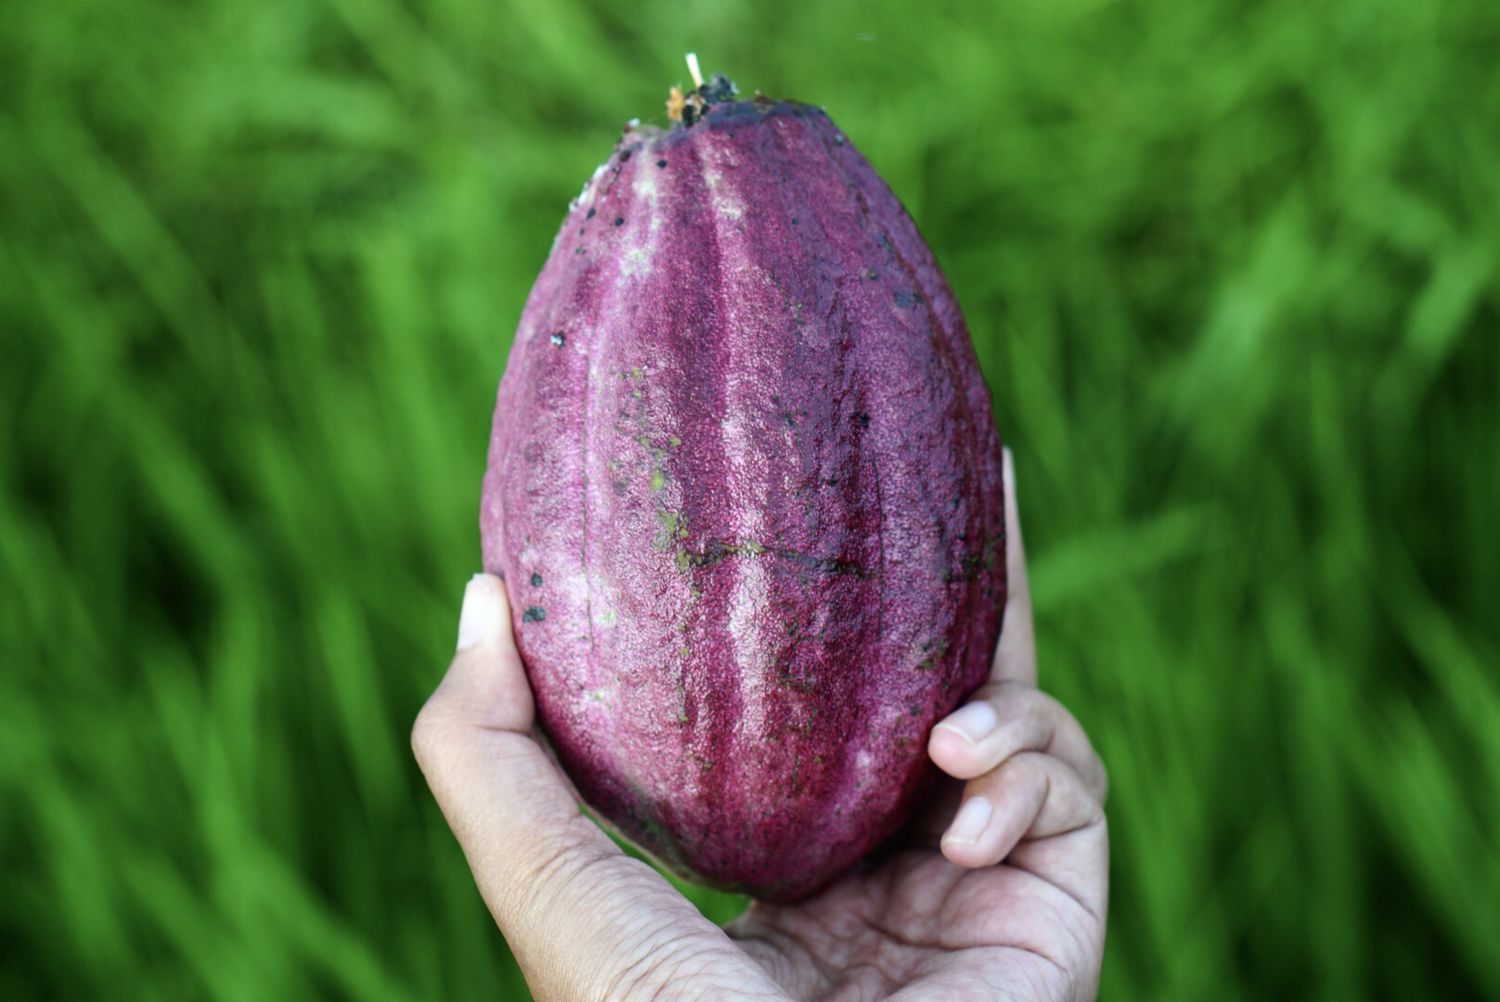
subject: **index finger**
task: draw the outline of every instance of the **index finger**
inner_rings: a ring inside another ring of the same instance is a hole
[[[1003,452],[1003,485],[1006,540],[1007,598],[1002,621],[1002,631],[991,669],[991,681],[1020,681],[1033,686],[1037,681],[1036,654],[1032,606],[1026,570],[1025,554],[1016,495],[1014,464],[1011,449],[1005,448]]]

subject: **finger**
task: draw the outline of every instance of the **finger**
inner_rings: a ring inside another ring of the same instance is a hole
[[[953,863],[972,868],[992,866],[1004,860],[1022,840],[1046,839],[1103,825],[1103,809],[1077,774],[1058,758],[1037,752],[1022,752],[1006,760],[1000,767],[968,783],[963,804],[942,841],[942,853]]]
[[[1038,751],[1057,757],[1077,773],[1092,796],[1102,804],[1107,794],[1107,774],[1080,723],[1058,700],[1028,684],[1014,681],[997,681],[982,687],[970,702],[934,726],[929,741],[929,755],[942,770],[957,779],[971,779],[985,774],[1021,751]]]
[[[1007,447],[1003,453],[1004,512],[1006,533],[1007,597],[1003,616],[1001,637],[996,650],[991,673],[991,679],[1012,679],[1035,684],[1037,676],[1035,643],[1031,597],[1027,578],[1025,552],[1017,503],[1013,455]]]
[[[1108,826],[1101,806],[1088,792],[1081,778],[1059,759],[1036,752],[1022,752],[966,786],[964,802],[941,843],[942,854],[951,862],[969,869],[983,869],[1003,862],[1008,870],[1023,871],[1061,892],[1094,920],[1079,929],[1085,935],[1102,935],[1108,899]],[[1057,905],[1066,907],[1068,901],[1058,898]]]
[[[542,823],[547,833],[567,832],[602,849],[608,840],[592,826],[578,823],[578,805],[561,783],[561,778],[529,734],[534,721],[534,702],[511,633],[509,603],[499,578],[479,574],[467,585],[460,623],[458,649],[443,680],[419,713],[412,735],[414,753],[440,805],[464,848],[515,831],[519,823]],[[483,810],[500,789],[515,796],[516,810],[490,813]]]
[[[534,703],[513,638],[511,611],[500,579],[478,574],[466,589],[458,650],[443,681],[417,717],[412,739],[416,757],[469,862],[479,889],[537,997],[601,997],[645,988],[674,965],[705,960],[736,970],[742,979],[759,976],[723,933],[647,865],[622,853],[580,810],[555,766],[528,732],[534,721]]]

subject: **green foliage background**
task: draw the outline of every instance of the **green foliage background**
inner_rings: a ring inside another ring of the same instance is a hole
[[[1106,999],[1500,997],[1500,128],[1500,7],[1489,0],[1009,0],[969,4],[649,2],[629,7],[463,0],[204,0],[198,3],[15,0],[0,7],[0,788],[0,997],[521,999],[525,990],[409,757],[407,728],[446,663],[463,583],[477,564],[476,504],[494,389],[521,305],[568,202],[631,116],[655,117],[689,47],[751,89],[822,103],[908,202],[964,302],[1019,472],[1047,686],[1077,711],[1112,769],[1113,893]],[[701,897],[719,919],[739,902]]]

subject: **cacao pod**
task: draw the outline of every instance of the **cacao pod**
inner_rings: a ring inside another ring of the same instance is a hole
[[[987,678],[1006,590],[1000,444],[966,324],[942,271],[897,197],[819,107],[760,99],[703,101],[692,125],[631,127],[574,202],[527,301],[499,389],[480,516],[486,569],[504,577],[541,725],[562,765],[595,813],[686,878],[772,900],[791,900],[816,890],[895,831],[936,777],[924,751],[929,729]]]

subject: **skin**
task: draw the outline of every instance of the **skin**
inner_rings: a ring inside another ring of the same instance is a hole
[[[1075,1000],[1095,997],[1104,942],[1108,869],[1104,769],[1081,726],[1063,706],[1036,688],[1036,645],[1009,451],[1004,474],[1011,589],[990,680],[967,704],[934,727],[927,751],[950,781],[895,845],[813,897],[792,905],[756,904],[725,929],[714,925],[648,865],[626,855],[580,809],[574,793],[536,738],[533,700],[510,631],[511,616],[501,580],[477,575],[466,590],[458,653],[413,727],[415,755],[472,868],[478,887],[538,999],[602,999]]]

